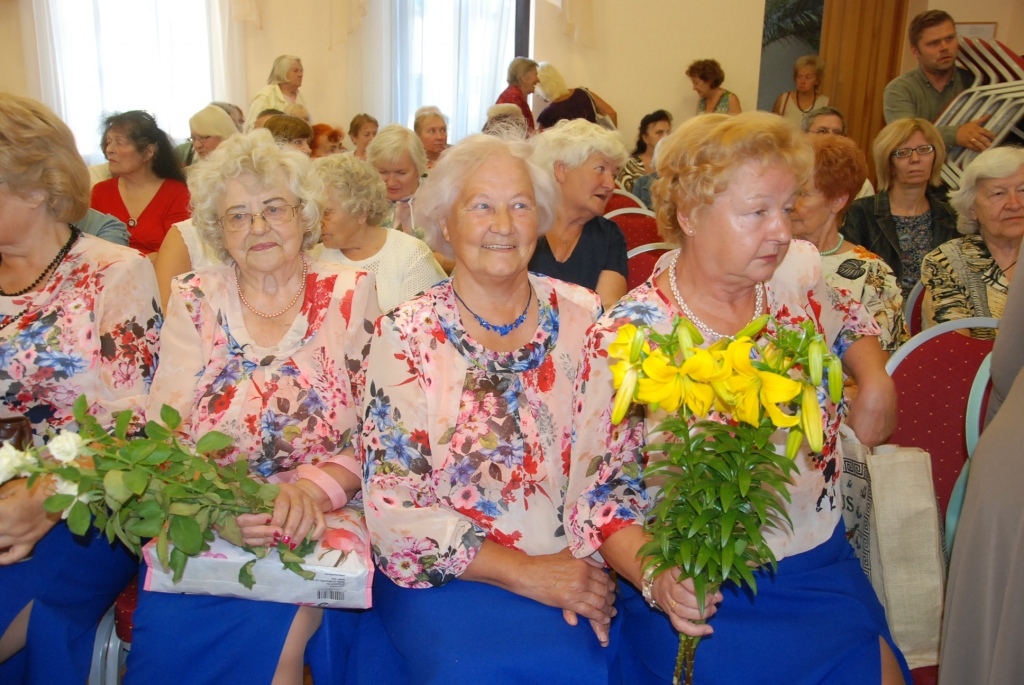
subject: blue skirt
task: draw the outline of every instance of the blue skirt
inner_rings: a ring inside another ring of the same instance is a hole
[[[137,571],[137,559],[120,543],[111,544],[93,528],[84,536],[74,536],[62,521],[37,543],[30,559],[0,569],[0,635],[29,602],[34,600],[27,632],[26,647],[0,665],[0,683],[6,685],[23,684],[84,684],[88,678],[97,623]]]
[[[577,627],[567,625],[560,610],[487,584],[458,580],[430,589],[406,589],[395,584],[381,572],[374,577],[373,598],[374,610],[364,615],[354,662],[357,682],[379,685],[482,683],[489,685],[520,685],[524,683],[547,683],[591,685],[606,685],[617,639],[618,620],[613,620],[609,648],[602,648],[588,621],[581,618]]]
[[[905,661],[891,638],[883,610],[846,537],[841,521],[829,541],[809,551],[780,561],[775,574],[757,573],[757,595],[728,581],[722,588],[724,599],[710,622],[716,633],[701,640],[696,652],[694,682],[704,685],[747,683],[786,683],[790,685],[861,685],[880,682],[881,667],[879,637],[885,638],[900,664],[907,684],[913,683]],[[619,606],[623,621],[621,649],[613,682],[632,685],[660,685],[671,682],[679,643],[678,634],[664,614],[650,608],[636,590],[626,583],[619,583],[623,598]]]
[[[132,648],[128,658],[125,684],[176,685],[180,683],[222,685],[229,683],[271,684],[286,638],[299,607],[292,604],[200,595],[176,594],[146,591],[140,587],[138,607],[135,611]],[[345,685],[349,653],[362,612],[325,608],[320,627],[307,643],[306,657],[316,685]],[[144,578],[147,568],[143,562],[141,573]]]

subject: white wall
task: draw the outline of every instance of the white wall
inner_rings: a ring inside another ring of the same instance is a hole
[[[27,82],[21,20],[18,0],[0,0],[0,64],[5,65],[0,71],[0,91],[26,96],[30,95]]]
[[[617,110],[620,131],[632,150],[640,120],[646,114],[662,108],[670,111],[678,123],[694,115],[698,100],[684,71],[696,59],[713,58],[718,60],[726,74],[725,87],[739,96],[744,110],[755,110],[757,101],[764,9],[763,0],[593,0],[596,48],[587,48],[576,44],[563,34],[563,24],[557,8],[546,0],[535,0],[534,60],[552,62],[564,76],[569,87],[583,86],[591,89]]]

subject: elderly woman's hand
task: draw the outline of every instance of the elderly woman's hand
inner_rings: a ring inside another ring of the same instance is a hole
[[[577,625],[577,614],[589,619],[594,630],[603,646],[608,644],[608,626],[617,612],[613,605],[616,586],[601,564],[593,560],[575,559],[567,548],[556,554],[529,557],[529,568],[519,577],[523,587],[519,593],[549,606],[562,608],[566,621],[571,625]]]
[[[676,567],[660,574],[654,581],[650,595],[670,620],[676,630],[692,637],[702,637],[714,633],[713,628],[707,624],[697,624],[692,621],[709,618],[717,612],[717,604],[722,601],[723,595],[719,592],[706,595],[704,613],[699,612],[692,577],[678,583],[675,579],[680,575],[680,569]]]
[[[0,487],[0,566],[16,563],[29,555],[37,542],[48,533],[60,519],[60,514],[47,514],[43,508],[43,502],[52,492],[43,479],[39,479],[31,488],[26,487],[27,480],[18,478],[7,482]]]
[[[319,539],[327,528],[319,497],[297,484],[281,483],[279,494],[275,500],[273,516],[262,514],[244,514],[236,517],[243,541],[249,546],[275,546],[279,541],[294,548],[313,530],[312,539]]]
[[[881,350],[876,337],[863,337],[851,344],[841,360],[857,383],[858,391],[856,398],[852,401],[846,423],[855,433],[859,441],[870,448],[884,443],[894,431],[896,422],[896,391],[894,383],[885,370],[886,354]]]

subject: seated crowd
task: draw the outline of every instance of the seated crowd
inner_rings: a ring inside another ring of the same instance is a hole
[[[183,443],[217,429],[235,441],[215,457],[220,466],[244,459],[252,476],[280,486],[272,515],[238,515],[242,542],[253,547],[321,537],[327,513],[351,503],[364,509],[376,567],[371,611],[356,611],[140,589],[126,683],[301,683],[307,667],[315,683],[669,683],[680,633],[703,637],[696,682],[912,683],[909,668],[888,630],[885,613],[846,538],[839,503],[841,422],[867,446],[883,444],[895,428],[896,391],[884,364],[909,337],[903,301],[922,282],[924,324],[1024,310],[1024,292],[1008,299],[1024,229],[1024,149],[1000,146],[979,152],[952,195],[939,183],[950,135],[919,115],[893,119],[873,141],[876,184],[840,113],[820,91],[824,65],[817,56],[796,61],[793,91],[780,94],[773,112],[744,112],[715,59],[689,65],[699,113],[676,127],[665,109],[643,116],[631,156],[614,130],[617,112],[587,87],[569,88],[555,66],[517,57],[483,132],[449,145],[446,116],[433,106],[418,110],[412,129],[359,113],[345,129],[312,121],[302,94],[302,60],[283,54],[247,109],[213,102],[189,119],[191,138],[177,148],[148,112],[130,111],[106,117],[101,138],[108,168],[88,170],[68,126],[38,101],[0,93],[0,415],[28,417],[39,443],[73,423],[72,404],[84,392],[102,426],[125,408],[156,421],[164,404],[179,411]],[[779,566],[759,573],[756,599],[732,582],[703,597],[673,572],[652,577],[641,549],[651,538],[644,528],[657,486],[643,478],[664,448],[663,408],[637,405],[621,425],[610,421],[616,386],[606,357],[623,325],[647,325],[664,334],[681,315],[702,332],[704,349],[765,314],[786,330],[814,324],[858,391],[840,401],[820,400],[825,443],[819,454],[802,445],[786,509],[793,526],[763,532]],[[0,682],[85,683],[97,621],[140,569],[138,558],[94,532],[80,538],[42,507],[49,485],[15,478],[0,489]],[[661,238],[672,245],[643,284],[629,292],[626,238],[604,208],[618,187],[635,192],[655,213]],[[946,28],[912,22],[912,44]],[[535,118],[526,101],[536,88],[550,104]],[[945,645],[943,658],[956,662],[962,645]]]

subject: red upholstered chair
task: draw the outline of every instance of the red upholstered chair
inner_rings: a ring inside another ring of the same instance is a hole
[[[658,232],[656,219],[654,213],[646,209],[630,208],[624,208],[607,213],[604,217],[615,222],[621,229],[625,237],[628,250],[632,250],[640,246],[661,241],[661,237]]]
[[[918,281],[914,286],[906,299],[904,303],[904,315],[908,330],[911,336],[918,335],[923,329],[923,304],[924,286],[922,282]]]
[[[956,480],[967,459],[966,417],[971,389],[981,364],[992,348],[993,341],[972,339],[958,331],[971,328],[998,328],[998,319],[976,317],[941,323],[915,336],[892,356],[886,366],[897,387],[897,429],[890,439],[890,443],[922,448],[931,454],[933,477],[941,511],[944,516]]]
[[[605,211],[605,215],[618,209],[627,208],[640,208],[645,209],[644,204],[633,194],[623,189],[616,188],[606,204]]]
[[[132,640],[133,617],[138,601],[138,575],[132,581],[120,594],[113,605],[100,621],[96,635],[89,679],[90,685],[119,685]]]
[[[627,286],[630,291],[642,284],[650,277],[657,262],[665,252],[675,249],[673,244],[662,242],[657,242],[639,246],[627,252],[628,260],[628,272]]]

